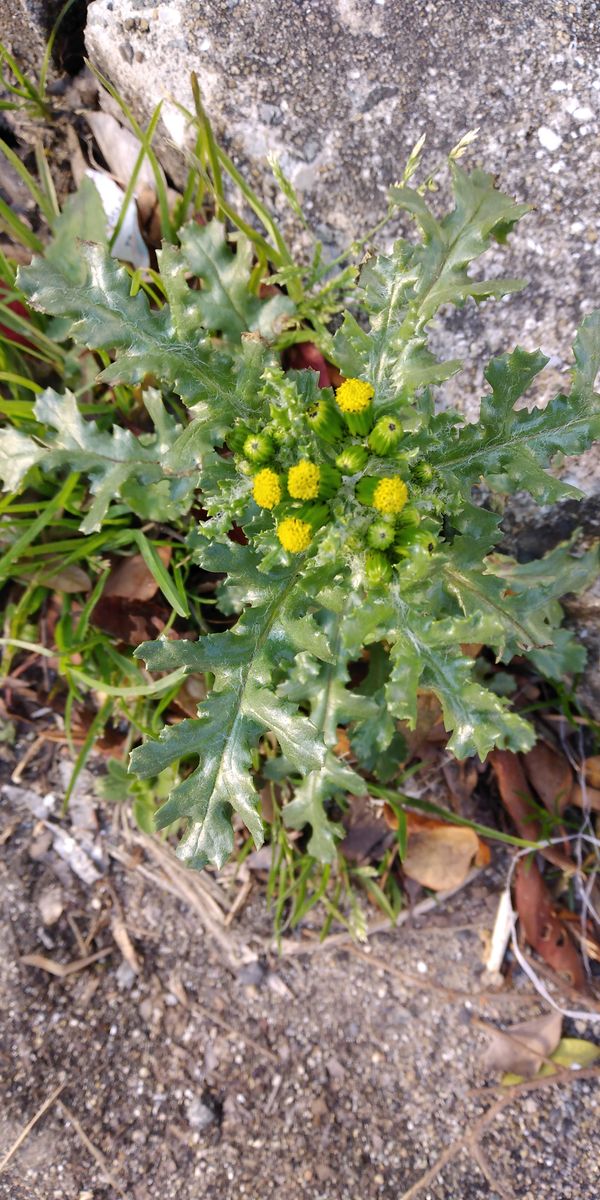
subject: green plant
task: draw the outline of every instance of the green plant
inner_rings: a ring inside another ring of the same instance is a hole
[[[459,361],[439,362],[428,347],[428,327],[441,306],[502,296],[523,286],[521,280],[475,280],[468,268],[494,241],[501,241],[527,209],[501,193],[483,171],[468,173],[451,163],[455,204],[441,221],[408,181],[390,190],[390,211],[409,214],[421,238],[397,240],[391,253],[370,258],[362,269],[353,309],[327,344],[328,357],[345,379],[337,389],[321,388],[313,370],[285,371],[280,357],[287,330],[309,331],[305,295],[293,287],[261,297],[251,239],[238,230],[233,246],[221,221],[180,225],[177,245],[165,242],[149,296],[111,257],[104,237],[76,244],[77,221],[95,221],[91,191],[55,224],[60,244],[19,272],[17,286],[33,308],[50,315],[62,339],[96,351],[104,365],[99,380],[106,388],[140,388],[155,431],[140,435],[81,413],[76,396],[47,389],[33,402],[30,419],[5,430],[0,441],[0,473],[13,492],[35,477],[60,479],[66,468],[91,480],[82,529],[88,536],[129,511],[133,521],[178,521],[191,560],[218,578],[218,608],[233,622],[226,632],[144,643],[136,652],[153,672],[201,673],[212,686],[196,717],[168,726],[133,752],[131,766],[141,779],[155,777],[183,759],[191,766],[158,813],[158,825],[188,821],[179,852],[190,865],[223,864],[233,848],[232,816],[237,813],[259,846],[263,833],[255,776],[286,782],[295,794],[280,813],[287,829],[311,829],[307,854],[326,863],[334,860],[344,794],[365,792],[364,773],[389,782],[398,757],[397,721],[416,722],[419,688],[438,696],[455,756],[484,755],[495,745],[524,750],[533,742],[533,728],[479,677],[463,644],[484,642],[504,662],[519,652],[559,676],[581,669],[585,652],[561,626],[560,595],[585,587],[597,573],[597,553],[577,554],[565,543],[534,564],[521,565],[495,552],[501,516],[474,504],[472,490],[482,480],[500,495],[523,487],[544,503],[575,492],[546,471],[556,452],[579,453],[600,431],[600,409],[593,385],[600,361],[600,313],[586,317],[576,339],[572,387],[542,410],[514,407],[546,363],[543,354],[517,349],[490,362],[480,421],[467,426],[456,411],[435,412],[432,390],[461,368]],[[347,727],[357,770],[335,754],[339,726]],[[186,597],[171,581],[169,599],[185,607]],[[200,522],[193,513],[199,499],[207,516]]]

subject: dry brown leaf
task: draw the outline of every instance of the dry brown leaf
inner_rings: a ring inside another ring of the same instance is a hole
[[[483,643],[464,643],[460,645],[461,652],[466,656],[474,659],[477,658],[483,647]]]
[[[600,789],[600,755],[588,757],[583,764],[584,774],[587,782],[594,788]]]
[[[118,122],[111,114],[101,111],[84,111],[82,114],[90,127],[111,173],[123,186],[127,186],[139,156],[140,143],[133,133]],[[156,186],[151,166],[147,158],[144,158],[138,171],[136,182],[136,188],[142,185]]]
[[[554,1010],[537,1018],[511,1026],[504,1030],[496,1030],[489,1026],[486,1030],[489,1042],[482,1064],[487,1071],[510,1072],[528,1078],[537,1074],[545,1059],[550,1057],[557,1047],[560,1040],[562,1028],[562,1014]]]
[[[519,835],[530,842],[539,840],[540,826],[535,813],[535,804],[521,764],[516,754],[505,750],[494,750],[489,756],[489,761],[495,773],[502,801],[513,821]]]
[[[59,593],[74,594],[91,590],[92,583],[88,574],[80,567],[75,564],[70,564],[59,569],[49,577],[45,578],[44,582],[46,586]]]
[[[530,783],[548,811],[553,815],[561,815],[568,803],[573,783],[573,776],[571,768],[565,757],[560,754],[544,741],[538,741],[528,753],[522,756],[523,765]]]
[[[569,803],[582,808],[587,807],[596,812],[600,812],[600,789],[592,786],[582,787],[580,783],[575,783],[571,792]]]
[[[419,691],[417,695],[417,715],[414,729],[409,727],[407,722],[399,722],[399,728],[406,742],[408,751],[407,758],[419,757],[426,758],[435,752],[435,747],[446,743],[448,739],[448,734],[444,727],[441,704],[433,692]]]
[[[556,914],[551,896],[536,862],[531,859],[520,859],[517,865],[515,875],[515,903],[526,940],[552,968],[576,988],[581,990],[585,988],[586,980],[582,961],[565,927]]]
[[[488,757],[496,776],[502,801],[513,821],[519,835],[523,838],[534,842],[539,840],[541,835],[541,826],[535,814],[535,802],[530,789],[519,757],[511,751],[495,750]],[[564,871],[573,872],[573,864],[567,853],[556,846],[548,846],[541,851],[544,857]]]
[[[351,752],[351,747],[349,738],[345,728],[340,726],[336,729],[337,735],[337,740],[336,744],[333,748],[333,753],[339,757],[349,756]]]
[[[128,600],[143,601],[151,600],[158,590],[158,584],[140,554],[136,554],[130,557],[120,560],[112,570],[106,582],[103,592],[103,597],[117,597]],[[172,551],[170,546],[162,546],[157,548],[157,552],[166,569],[169,565]]]
[[[473,865],[486,865],[489,860],[489,850],[473,830],[465,826],[452,825],[444,822],[407,812],[407,850],[402,863],[404,874],[424,887],[437,891],[448,890],[462,885]]]
[[[455,802],[456,811],[463,816],[471,816],[469,809],[473,807],[471,798],[479,777],[478,771],[474,758],[460,761],[450,759],[442,764],[442,771],[451,794]]]
[[[347,832],[339,847],[342,854],[348,861],[359,862],[368,859],[380,859],[388,847],[393,843],[394,839],[387,822],[381,818],[380,810],[374,808],[369,797],[353,797],[348,813],[344,816],[344,822]]]

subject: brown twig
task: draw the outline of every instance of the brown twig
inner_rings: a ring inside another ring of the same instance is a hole
[[[90,955],[67,964],[63,964],[38,954],[29,954],[20,957],[20,963],[40,969],[59,978],[65,978],[82,970],[99,960],[113,953],[113,947],[107,947]]]
[[[472,1152],[474,1146],[478,1146],[480,1136],[494,1119],[519,1096],[544,1087],[557,1085],[564,1082],[573,1083],[583,1079],[600,1079],[600,1066],[595,1066],[578,1070],[564,1069],[551,1076],[546,1076],[525,1081],[508,1089],[494,1101],[486,1112],[479,1117],[461,1137],[451,1143],[442,1153],[434,1164],[398,1200],[413,1200],[422,1189],[430,1185],[444,1167],[454,1160],[464,1148]]]
[[[66,1086],[66,1083],[62,1083],[54,1089],[20,1133],[0,1162],[0,1174],[4,1171],[19,1148],[23,1143],[32,1129],[54,1103]]]
[[[91,1141],[83,1129],[77,1118],[63,1102],[59,1101],[58,1107],[66,1118],[85,1147],[96,1162],[100,1169],[106,1181],[118,1195],[125,1198],[126,1194],[117,1181],[112,1173],[104,1155]]]
[[[491,1165],[480,1143],[475,1142],[471,1148],[471,1154],[493,1191],[503,1198],[503,1200],[515,1200],[514,1194],[506,1189],[503,1184],[494,1174],[492,1170]]]
[[[126,856],[115,847],[110,849],[111,856],[153,882],[164,890],[168,891],[187,903],[197,915],[205,930],[219,946],[226,966],[235,974],[243,961],[243,948],[233,933],[225,929],[223,913],[201,880],[183,869],[170,849],[153,838],[139,834],[135,839],[136,844],[142,846],[150,858],[154,859],[158,871],[139,865],[132,867]]]

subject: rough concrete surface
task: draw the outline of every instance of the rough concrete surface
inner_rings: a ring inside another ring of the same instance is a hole
[[[505,303],[450,318],[446,328],[457,350],[480,365],[460,378],[468,412],[474,413],[482,362],[520,340],[525,346],[542,346],[559,373],[568,361],[573,332],[582,315],[600,302],[597,180],[600,163],[600,61],[600,6],[594,2],[475,0],[325,0],[302,3],[292,0],[168,0],[156,6],[135,0],[93,0],[88,9],[87,44],[91,57],[147,115],[160,98],[174,98],[190,106],[189,71],[196,70],[216,130],[273,204],[280,202],[264,168],[267,154],[275,153],[301,193],[309,217],[326,244],[340,246],[366,231],[384,212],[386,187],[399,176],[409,151],[424,131],[428,140],[427,165],[434,165],[468,129],[480,128],[475,149],[466,161],[477,161],[499,176],[502,186],[537,207],[493,264],[532,280],[528,292]],[[168,101],[163,112],[170,141],[181,143],[184,122]]]

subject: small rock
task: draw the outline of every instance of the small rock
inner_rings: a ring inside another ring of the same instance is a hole
[[[538,138],[543,148],[551,152],[557,150],[562,143],[562,137],[554,130],[547,126],[539,126],[538,133]]]
[[[265,979],[267,974],[267,968],[261,960],[257,959],[241,966],[237,974],[238,981],[247,986],[261,986]]]
[[[124,958],[115,972],[117,985],[122,990],[130,990],[137,977],[136,973]]]
[[[50,886],[41,893],[38,898],[38,906],[44,925],[51,926],[57,922],[61,915],[64,909],[64,902],[62,890],[57,886]]]
[[[51,846],[52,842],[52,836],[49,830],[44,830],[40,835],[33,840],[29,847],[28,852],[30,859],[37,862],[44,858]]]
[[[325,1065],[328,1073],[332,1079],[336,1079],[340,1080],[344,1078],[346,1073],[344,1068],[337,1058],[333,1057],[328,1058]]]
[[[195,1097],[186,1104],[186,1116],[189,1124],[194,1130],[202,1131],[208,1128],[217,1121],[217,1114],[212,1106],[199,1097]]]
[[[575,108],[572,114],[573,118],[579,123],[584,123],[594,119],[594,111],[588,106],[580,106]]]
[[[130,42],[124,42],[119,45],[119,50],[120,54],[124,61],[130,64],[133,62],[134,51]]]

